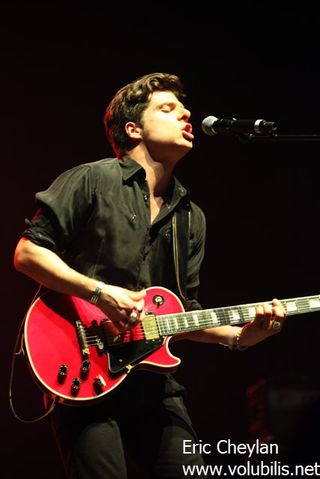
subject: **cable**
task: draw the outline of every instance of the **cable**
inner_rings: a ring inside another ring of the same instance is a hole
[[[30,419],[25,419],[19,416],[16,411],[13,404],[13,381],[15,366],[16,356],[24,355],[23,342],[23,328],[27,315],[25,315],[19,328],[15,343],[11,360],[11,364],[9,380],[9,388],[8,395],[10,407],[14,417],[18,420],[23,423],[34,423],[44,419],[46,417],[52,412],[56,404],[56,399],[52,399],[52,403],[44,413],[40,416],[36,418]],[[41,289],[41,285],[35,295],[31,303],[32,304],[36,299]],[[19,342],[20,344],[19,352],[18,350]]]

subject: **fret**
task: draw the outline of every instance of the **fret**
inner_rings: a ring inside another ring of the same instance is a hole
[[[170,318],[168,322],[169,322],[170,327],[171,331],[175,331],[175,332],[179,331],[178,321],[176,316],[174,316]]]
[[[207,323],[207,327],[213,326],[212,325],[210,320],[212,317],[214,314],[217,320],[215,324],[215,326],[227,325],[230,324],[231,317],[229,313],[229,308],[222,307],[218,308],[209,310],[210,312],[210,318],[208,322]]]
[[[169,320],[167,317],[164,317],[166,327],[167,331],[170,331],[170,327]]]
[[[306,313],[311,312],[316,310],[320,310],[320,296],[312,296],[308,297],[295,298],[291,299],[282,301],[287,310],[288,315],[293,314]]]
[[[320,308],[320,299],[318,298],[312,298],[314,299],[310,299],[309,303],[309,307],[312,309],[316,308]]]
[[[213,325],[218,324],[218,318],[216,313],[212,310],[213,311],[210,311],[211,324]]]
[[[185,331],[186,330],[190,327],[189,326],[188,320],[185,314],[182,319],[183,321]]]
[[[288,313],[291,313],[298,310],[297,305],[295,301],[290,301],[286,303],[285,306]]]
[[[197,328],[199,325],[199,321],[198,314],[193,313],[191,317],[192,317],[193,322],[196,326]]]
[[[248,307],[247,310],[248,311],[247,315],[250,319],[250,320],[255,318],[256,312],[256,307]]]
[[[240,310],[232,309],[229,312],[230,324],[239,324],[237,323],[241,322],[241,317],[239,311]]]

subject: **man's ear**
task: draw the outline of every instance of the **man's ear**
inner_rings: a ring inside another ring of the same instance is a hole
[[[127,122],[125,126],[125,128],[126,132],[129,137],[129,138],[138,140],[141,139],[141,127],[137,126],[137,124],[133,122]]]

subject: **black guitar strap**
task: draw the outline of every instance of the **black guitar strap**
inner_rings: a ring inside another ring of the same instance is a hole
[[[179,211],[174,213],[172,219],[173,256],[174,260],[176,278],[177,286],[180,297],[184,304],[184,307],[187,308],[189,301],[187,297],[187,275],[188,253],[188,246],[191,222],[191,213],[190,204],[186,203]]]

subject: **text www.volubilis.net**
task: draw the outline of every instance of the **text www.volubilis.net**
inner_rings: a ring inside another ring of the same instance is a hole
[[[284,477],[288,476],[295,477],[313,477],[320,476],[320,463],[314,462],[316,463],[305,465],[296,465],[290,466],[287,464],[282,464],[281,461],[272,461],[268,462],[260,461],[259,463],[248,461],[245,463],[234,465],[182,465],[183,477],[190,478],[228,477]]]

